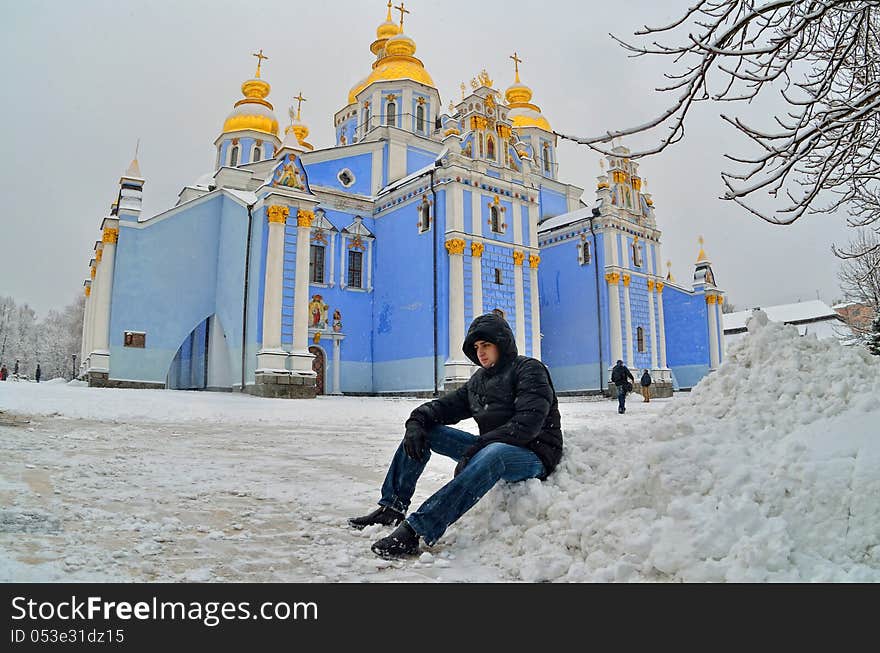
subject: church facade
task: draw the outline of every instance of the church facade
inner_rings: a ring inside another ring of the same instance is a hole
[[[282,132],[269,99],[270,86],[262,77],[263,54],[216,139],[214,173],[184,187],[175,206],[153,217],[140,215],[144,181],[136,158],[120,180],[117,200],[103,221],[86,281],[81,376],[97,386],[240,390],[263,396],[308,397],[323,394],[433,393],[461,386],[474,370],[460,349],[468,322],[483,312],[498,311],[511,323],[519,352],[547,362],[559,392],[595,392],[607,386],[610,368],[618,358],[634,368],[651,369],[660,391],[692,386],[723,359],[720,312],[723,298],[702,249],[690,287],[678,284],[664,270],[653,203],[626,148],[617,147],[598,179],[595,204],[582,202],[583,189],[558,180],[555,133],[519,77],[519,58],[514,54],[515,80],[501,95],[485,71],[461,89],[461,99],[445,107],[402,22],[391,21],[391,6],[371,45],[372,71],[349,91],[346,103],[334,116],[336,144],[320,150],[311,146],[299,103]]]

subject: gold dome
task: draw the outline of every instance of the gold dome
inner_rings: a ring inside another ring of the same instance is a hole
[[[408,79],[436,88],[432,79],[425,69],[423,63],[415,57],[416,47],[415,41],[403,32],[403,24],[397,25],[391,21],[391,3],[389,2],[388,14],[385,22],[377,28],[377,39],[371,46],[371,50],[378,58],[373,64],[373,72],[352,87],[348,97],[349,104],[354,104],[359,93],[375,81]]]
[[[242,130],[252,130],[277,136],[279,127],[277,119],[273,113],[274,107],[266,100],[271,88],[269,84],[262,79],[254,78],[244,82],[241,87],[244,98],[235,103],[233,111],[229,114],[224,123],[222,132],[225,133]]]
[[[518,59],[515,81],[504,93],[510,110],[508,116],[515,127],[521,128],[528,127],[536,127],[552,133],[552,128],[547,120],[542,114],[540,109],[537,105],[531,104],[533,93],[529,87],[521,82],[518,71]]]

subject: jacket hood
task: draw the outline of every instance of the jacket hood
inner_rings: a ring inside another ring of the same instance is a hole
[[[513,332],[505,319],[494,313],[488,313],[476,317],[471,324],[463,345],[462,350],[466,357],[476,365],[480,366],[474,347],[476,341],[481,340],[495,344],[498,348],[500,354],[498,363],[508,362],[516,358],[518,353]]]

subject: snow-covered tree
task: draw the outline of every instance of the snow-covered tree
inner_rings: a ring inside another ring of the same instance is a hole
[[[668,83],[656,90],[675,94],[667,109],[644,124],[587,137],[559,135],[608,154],[612,139],[642,132],[658,134],[656,145],[631,153],[634,158],[656,153],[683,138],[686,117],[697,102],[731,105],[768,99],[775,90],[780,95],[770,112],[767,122],[761,123],[722,113],[721,118],[747,137],[754,150],[750,153],[726,155],[734,168],[721,174],[726,190],[722,198],[737,203],[755,215],[774,224],[790,224],[807,213],[830,213],[842,208],[848,212],[850,226],[880,229],[880,4],[876,0],[695,0],[680,18],[662,27],[645,27],[634,34],[639,40],[632,44],[616,39],[635,56],[654,55],[669,58]],[[760,198],[763,192],[772,198],[770,210]],[[867,252],[839,252],[860,257]]]
[[[880,311],[878,311],[872,325],[872,332],[868,338],[868,349],[873,355],[880,356]]]

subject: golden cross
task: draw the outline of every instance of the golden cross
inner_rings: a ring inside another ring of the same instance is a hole
[[[262,49],[257,53],[253,53],[252,56],[258,57],[258,64],[256,74],[256,78],[260,78],[261,64],[263,59],[268,59],[268,57],[264,55]]]
[[[292,99],[297,100],[298,104],[297,109],[297,118],[298,122],[300,119],[301,102],[306,101],[308,100],[302,96],[302,92],[300,91],[298,96],[296,96]]]
[[[514,52],[514,56],[508,57],[515,61],[516,82],[519,82],[518,65],[520,63],[522,63],[522,59],[518,58],[517,52]]]
[[[462,82],[460,86],[461,90],[462,98],[463,101],[465,98],[465,93],[466,87],[465,83]]]
[[[388,10],[387,15],[387,21],[391,23],[392,17],[392,0],[388,0],[387,6]]]
[[[399,11],[401,15],[400,16],[400,27],[402,31],[404,22],[404,15],[411,13],[410,11],[405,9],[404,2],[402,1],[399,7],[395,7],[395,10]]]

